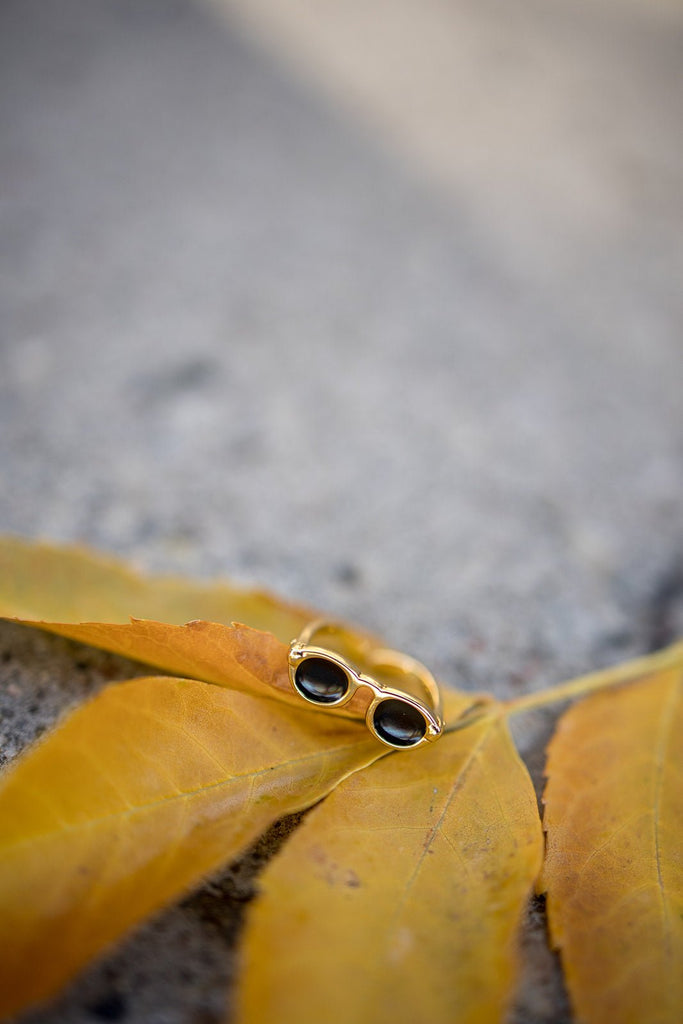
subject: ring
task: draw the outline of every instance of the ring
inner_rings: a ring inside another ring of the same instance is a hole
[[[328,620],[318,619],[308,624],[297,638],[292,641],[289,652],[289,676],[293,689],[304,700],[318,707],[333,710],[347,705],[357,691],[366,688],[372,695],[364,719],[370,731],[378,740],[395,749],[409,749],[437,740],[443,730],[440,691],[435,679],[426,667],[416,660],[400,652],[372,646],[368,642],[362,645],[366,660],[373,669],[413,676],[426,697],[425,701],[400,689],[386,685],[371,675],[357,670],[340,652],[314,643],[316,636],[324,632],[349,637],[353,635],[343,626]]]

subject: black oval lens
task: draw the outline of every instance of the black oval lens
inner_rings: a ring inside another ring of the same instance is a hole
[[[313,702],[324,704],[336,703],[344,697],[349,687],[349,682],[346,674],[342,668],[335,663],[319,657],[310,657],[302,661],[297,668],[295,674],[296,685],[299,692]]]
[[[377,705],[373,717],[374,728],[378,736],[392,745],[409,747],[415,745],[425,736],[427,729],[427,723],[425,718],[419,710],[410,704],[395,698],[388,698]]]

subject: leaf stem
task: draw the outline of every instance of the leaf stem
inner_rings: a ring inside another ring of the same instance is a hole
[[[508,716],[585,695],[595,691],[635,680],[639,677],[683,663],[683,640],[676,643],[653,654],[629,661],[619,665],[588,674],[550,688],[518,697],[503,703]]]

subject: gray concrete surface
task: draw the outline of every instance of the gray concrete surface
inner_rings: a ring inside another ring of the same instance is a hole
[[[674,243],[680,212],[672,176],[683,145],[671,138],[674,26],[654,23],[641,48],[627,35],[650,99],[632,114],[648,124],[626,189],[623,168],[600,156],[609,142],[609,90],[602,96],[602,128],[587,135],[604,193],[612,197],[609,226],[580,207],[560,250],[573,256],[535,272],[538,244],[497,248],[464,189],[456,201],[431,188],[368,132],[208,13],[178,0],[7,0],[0,9],[0,473],[0,530],[56,539],[83,540],[134,559],[140,567],[251,580],[361,622],[428,662],[449,683],[511,695],[660,645],[683,630],[683,440],[680,257]],[[268,842],[238,867],[151,924],[73,987],[59,1005],[31,1016],[32,1024],[102,1020],[171,1024],[217,1020],[241,910]],[[82,691],[133,669],[109,656],[5,625],[0,634],[4,750],[8,758]],[[516,1021],[561,1021],[567,1014],[552,960],[542,949],[543,920],[538,906],[528,933],[529,972]],[[618,31],[603,52],[594,46],[589,13],[578,26],[605,82],[625,61]],[[544,722],[521,738],[539,777]]]

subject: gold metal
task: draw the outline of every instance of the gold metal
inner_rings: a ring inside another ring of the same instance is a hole
[[[370,701],[364,712],[366,724],[376,738],[394,749],[411,749],[436,740],[443,731],[440,689],[431,672],[419,661],[401,652],[374,646],[369,640],[361,640],[342,625],[331,620],[320,619],[310,622],[291,644],[289,654],[289,674],[292,687],[302,699],[319,708],[333,710],[343,707],[363,688],[370,692]],[[314,642],[322,633],[330,633],[358,651],[363,661],[378,673],[383,669],[400,675],[411,676],[416,680],[425,699],[420,699],[402,689],[386,685],[366,671],[360,671],[340,652]],[[305,677],[299,679],[299,669],[310,658],[324,662],[322,672],[332,673],[332,681],[346,686],[342,693],[313,696],[306,689]],[[405,734],[401,740],[396,733],[408,729],[411,722],[417,730],[414,739]],[[416,717],[410,710],[418,712],[423,722],[416,726]],[[393,726],[389,725],[392,715],[395,720]]]

